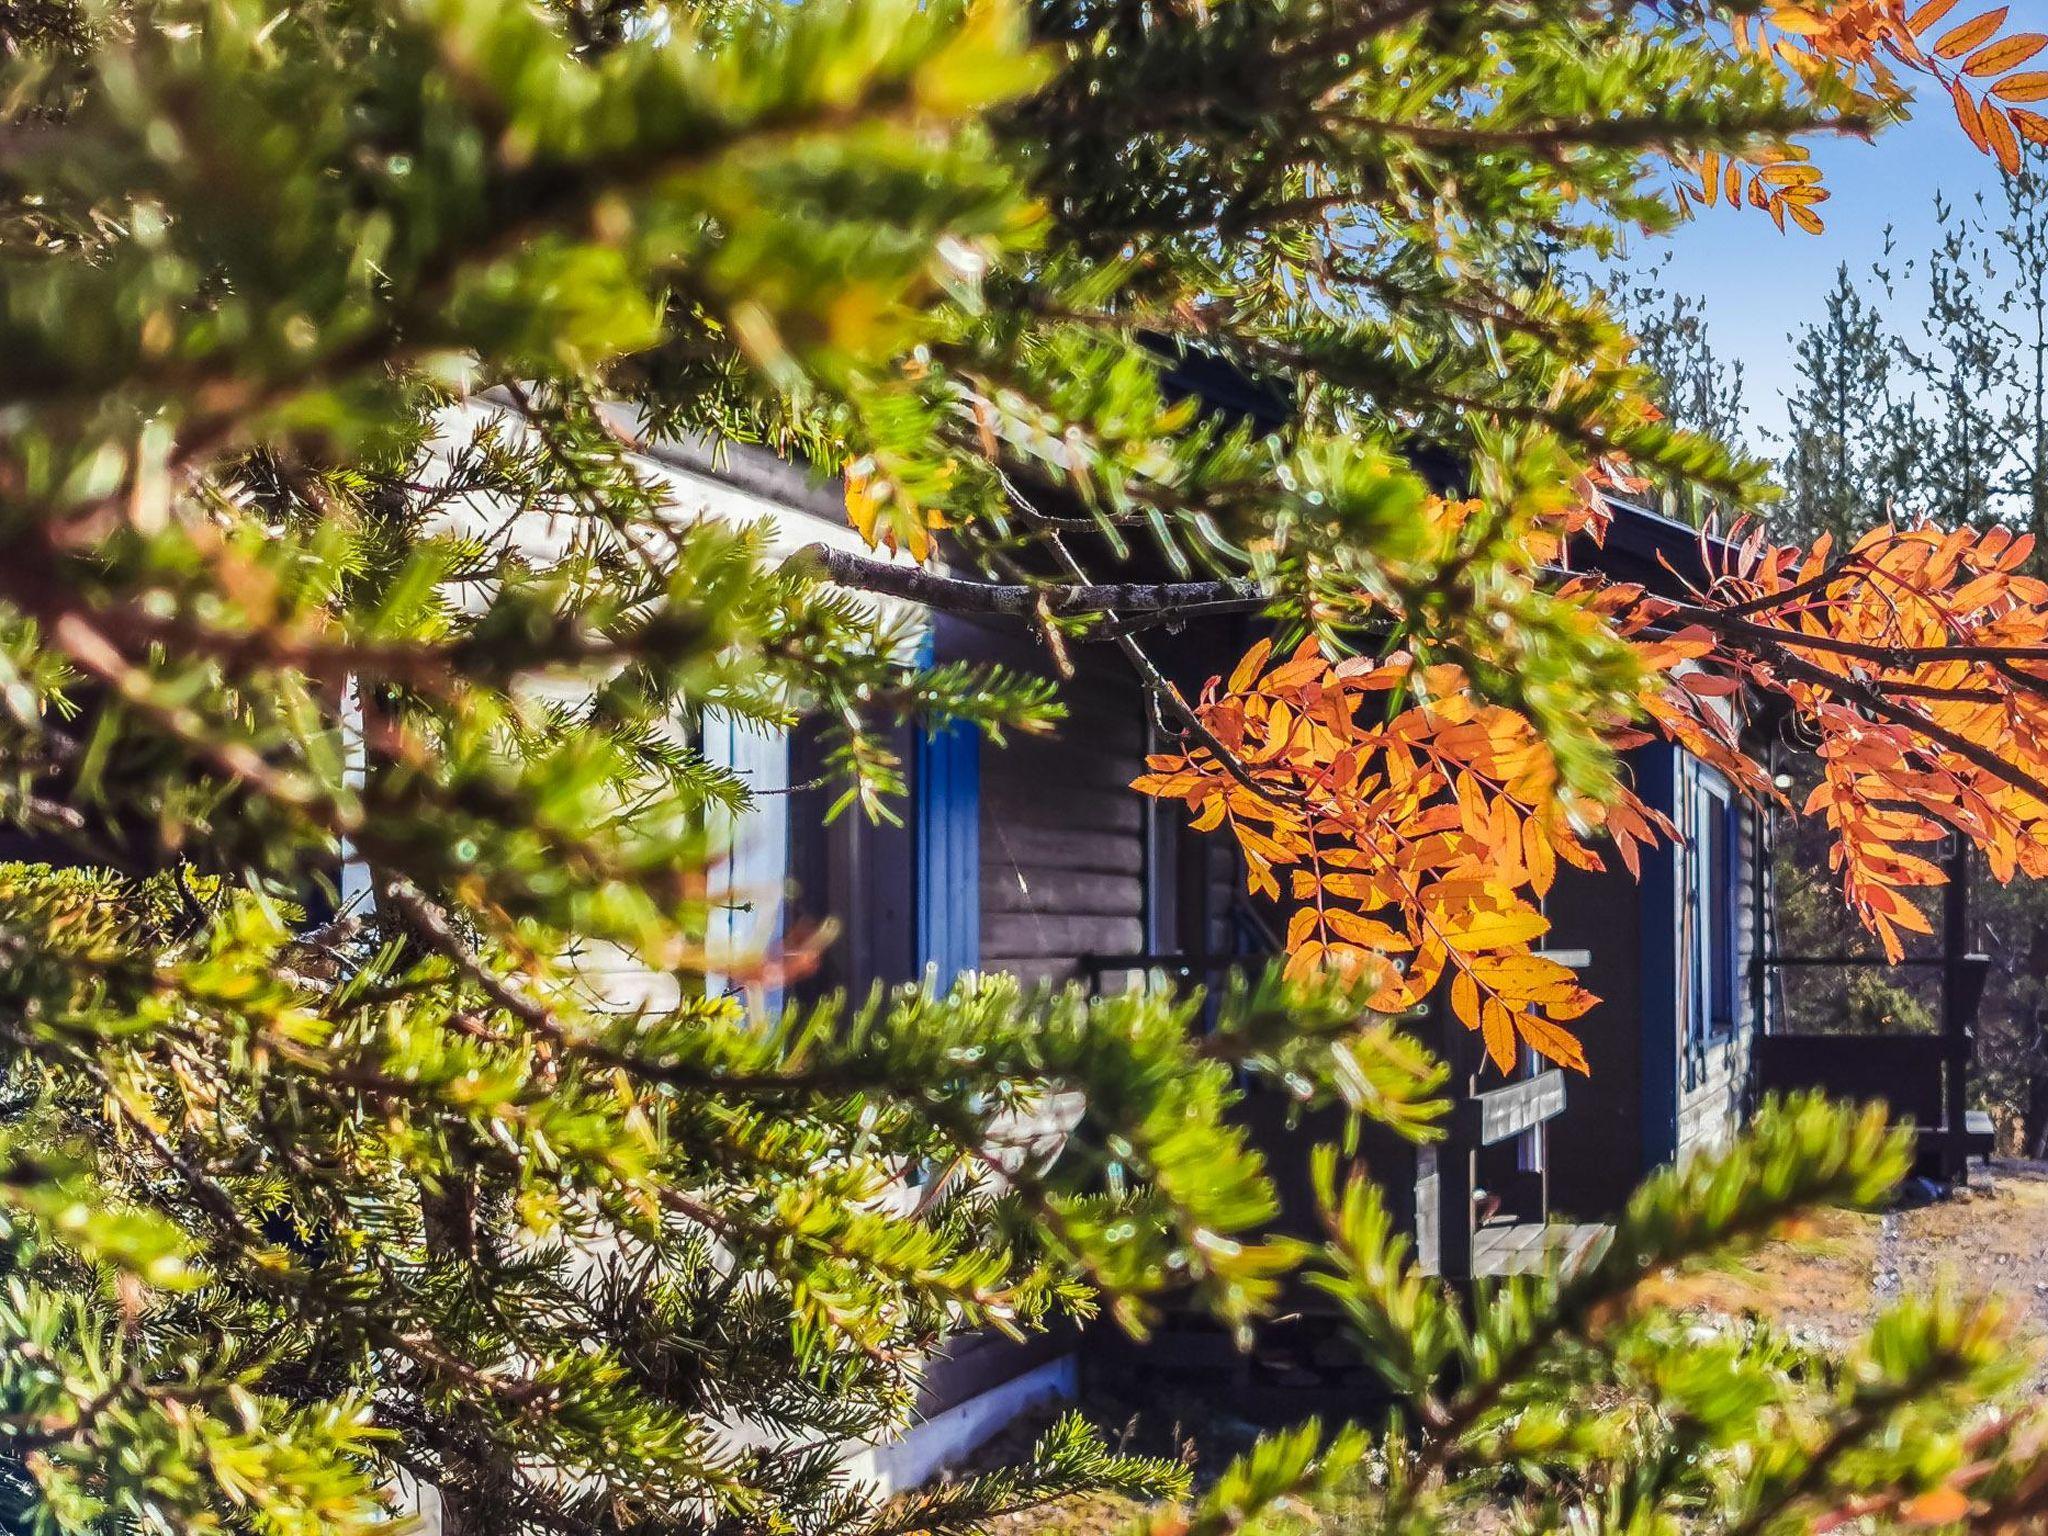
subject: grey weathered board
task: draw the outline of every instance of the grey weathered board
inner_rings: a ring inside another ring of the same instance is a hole
[[[1534,1075],[1475,1095],[1478,1118],[1477,1141],[1482,1145],[1494,1145],[1562,1113],[1566,1104],[1564,1072],[1552,1067]]]

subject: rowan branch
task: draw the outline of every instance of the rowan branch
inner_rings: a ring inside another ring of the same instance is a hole
[[[1955,662],[2048,662],[2048,645],[1983,645],[1967,643],[1904,646],[1852,640],[1829,634],[1815,634],[1756,624],[1722,609],[1700,605],[1669,604],[1672,615],[1742,641],[1777,644],[1847,656],[1881,666],[1899,668]],[[1891,687],[1891,679],[1875,679],[1881,686]]]
[[[1882,690],[1890,685],[1866,682],[1831,672],[1776,645],[1758,644],[1753,653],[1785,675],[1832,692],[1879,718],[1905,727],[1923,739],[1957,755],[2003,783],[2048,804],[2048,783],[1998,754],[1936,723],[1921,711],[1887,697]]]

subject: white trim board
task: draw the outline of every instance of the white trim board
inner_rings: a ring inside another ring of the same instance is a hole
[[[887,1495],[924,1484],[940,1472],[956,1466],[1024,1414],[1052,1403],[1072,1401],[1079,1389],[1078,1356],[1070,1354],[1043,1364],[914,1425],[888,1444],[862,1446],[852,1450],[843,1463],[849,1475]]]

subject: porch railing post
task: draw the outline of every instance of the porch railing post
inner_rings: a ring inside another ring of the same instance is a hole
[[[1944,1051],[1943,1116],[1945,1124],[1942,1151],[1942,1176],[1951,1182],[1966,1177],[1968,1148],[1967,1094],[1975,1005],[1981,986],[1973,987],[1965,971],[1970,962],[1968,895],[1969,865],[1967,841],[1954,834],[1946,861],[1948,878],[1943,893],[1943,958],[1941,1004]]]
[[[1479,1145],[1476,1105],[1472,1102],[1473,1036],[1440,1001],[1431,1006],[1438,1026],[1438,1047],[1450,1071],[1447,1089],[1452,1104],[1445,1137],[1435,1150],[1438,1175],[1439,1273],[1449,1279],[1464,1280],[1472,1277],[1473,1263],[1477,1149]]]

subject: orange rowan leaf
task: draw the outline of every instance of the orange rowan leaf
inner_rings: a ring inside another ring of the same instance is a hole
[[[1326,947],[1319,941],[1309,939],[1301,942],[1291,950],[1283,975],[1286,980],[1299,984],[1309,981],[1317,975],[1323,965]]]
[[[1983,77],[2002,73],[2033,57],[2048,45],[2048,37],[2041,34],[2021,33],[1993,42],[1971,55],[1962,65],[1964,73],[1974,77]]]
[[[1480,1004],[1479,1023],[1488,1057],[1503,1075],[1511,1073],[1517,1065],[1516,1039],[1517,1034],[1515,1017],[1498,1001],[1487,999]]]
[[[1570,1000],[1545,1005],[1545,1013],[1553,1020],[1562,1022],[1578,1018],[1589,1012],[1600,1003],[1601,999],[1588,989],[1580,988]]]
[[[1547,957],[1523,951],[1475,957],[1469,968],[1479,982],[1497,993],[1524,1004],[1570,1003],[1581,991],[1574,972],[1559,962]]]
[[[1991,94],[2002,100],[2048,100],[2048,70],[2026,70],[2020,74],[2010,74],[1991,86]]]
[[[1549,920],[1533,909],[1520,906],[1498,911],[1473,910],[1458,917],[1445,918],[1438,926],[1443,939],[1455,951],[1464,955],[1480,950],[1525,943],[1549,931]]]
[[[1321,915],[1314,906],[1304,906],[1297,909],[1290,917],[1283,946],[1290,951],[1298,950],[1314,934],[1320,925]]]
[[[1990,147],[1976,103],[1959,81],[1951,83],[1950,93],[1956,115],[1967,136],[1978,149],[1988,152]]]
[[[1522,1037],[1539,1054],[1558,1065],[1589,1076],[1591,1069],[1582,1045],[1576,1036],[1534,1012],[1521,1017],[1517,1022]]]
[[[1811,36],[1824,33],[1829,29],[1829,20],[1799,6],[1782,4],[1772,7],[1771,23],[1787,33],[1803,36]]]
[[[1323,915],[1329,929],[1347,942],[1372,950],[1397,953],[1412,950],[1415,946],[1409,938],[1384,922],[1360,916],[1342,908],[1333,908]]]
[[[1530,888],[1540,897],[1546,895],[1555,883],[1558,856],[1549,834],[1536,820],[1532,819],[1525,823],[1522,836],[1524,866],[1528,872]]]
[[[1953,10],[1959,0],[1928,0],[1909,15],[1906,25],[1909,31],[1916,34],[1926,32]]]
[[[2021,151],[2014,127],[2008,120],[2006,114],[1990,104],[1986,105],[1979,115],[1991,153],[2008,174],[2018,172],[2021,159]]]
[[[1481,1000],[1477,982],[1469,972],[1462,971],[1453,977],[1449,991],[1449,1002],[1453,1015],[1467,1027],[1475,1029],[1479,1027]]]
[[[1996,33],[2008,14],[2008,7],[2000,6],[1948,31],[1934,44],[1934,51],[1940,58],[1952,60],[1980,45]]]
[[[1783,162],[1767,166],[1758,173],[1758,180],[1776,186],[1812,185],[1819,182],[1822,174],[1818,168],[1808,164],[1796,162]]]
[[[1825,227],[1824,221],[1803,204],[1787,201],[1786,206],[1786,215],[1806,233],[1817,235],[1823,232]]]
[[[1245,692],[1257,677],[1272,649],[1272,642],[1268,639],[1261,639],[1252,646],[1233,671],[1227,685],[1228,692],[1235,694]]]
[[[1152,755],[1136,784],[1146,793],[1186,802],[1200,826],[1230,826],[1251,888],[1276,900],[1286,885],[1289,966],[1370,975],[1375,1008],[1402,1010],[1424,1000],[1448,972],[1454,1015],[1485,1036],[1489,1059],[1511,1066],[1517,1041],[1580,1071],[1585,1055],[1564,1025],[1598,1003],[1566,967],[1534,950],[1549,924],[1536,905],[1562,862],[1593,870],[1604,864],[1587,840],[1601,834],[1633,872],[1644,846],[1675,835],[1669,819],[1624,789],[1608,804],[1573,802],[1569,823],[1557,802],[1558,768],[1529,719],[1474,695],[1463,667],[1396,656],[1330,661],[1311,643],[1275,664],[1269,646],[1254,647],[1225,685],[1212,678],[1198,708],[1258,787],[1239,784],[1207,750]],[[2048,645],[2048,584],[2024,571],[2033,544],[2008,532],[1881,526],[1840,551],[1825,537],[1806,549],[1771,544],[1762,525],[1744,524],[1701,552],[1715,573],[1689,606],[1739,603],[1747,630],[1764,629],[1807,670],[1788,678],[1769,653],[1722,642],[1707,622],[1667,631],[1678,606],[1635,585],[1575,577],[1556,599],[1635,646],[1645,682],[1637,702],[1651,730],[1724,773],[1747,796],[1775,796],[1767,772],[1745,752],[1740,726],[1752,690],[1777,692],[1811,735],[1822,777],[1801,810],[1824,821],[1835,838],[1830,857],[1849,903],[1889,957],[1932,925],[1915,896],[1944,879],[1925,845],[1953,829],[1974,840],[1998,879],[2023,870],[2048,877],[2048,793],[2030,794],[2013,773],[2048,779],[2048,702],[2026,680],[1987,666],[1979,652]],[[1820,189],[1800,175],[1775,184],[1774,217],[1809,216]],[[1616,749],[1646,740],[1644,727],[1620,715],[1597,726]],[[1907,684],[1903,713],[1871,712],[1861,691]],[[1388,718],[1378,697],[1401,678],[1414,684],[1410,701]],[[2021,134],[2048,120],[2013,107],[2010,126]],[[1985,107],[1979,129],[1994,134],[2005,109]],[[1383,977],[1387,954],[1407,954],[1406,971]],[[1469,504],[1441,504],[1450,522],[1472,515]]]

